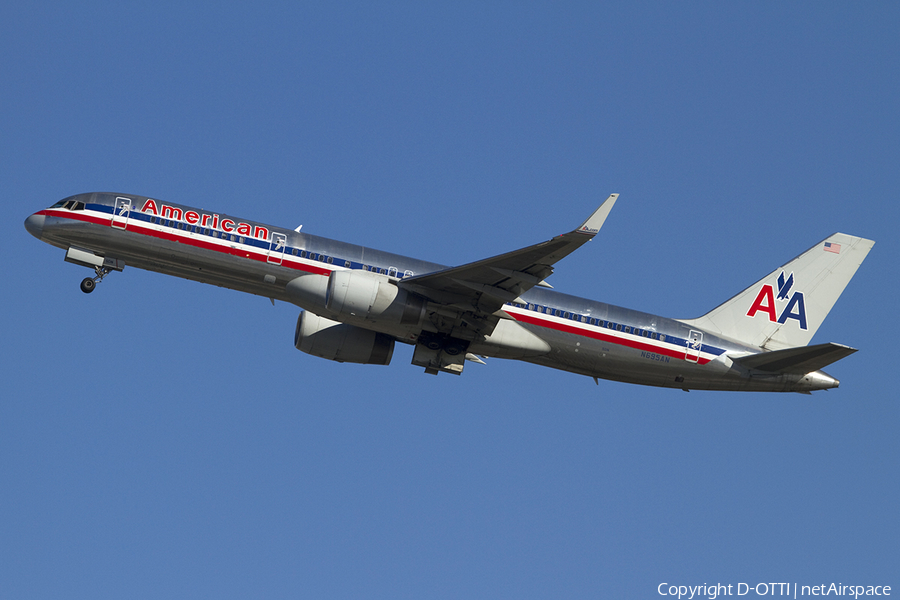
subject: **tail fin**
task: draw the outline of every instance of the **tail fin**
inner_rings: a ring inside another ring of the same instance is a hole
[[[873,241],[840,233],[835,233],[700,318],[682,322],[743,342],[771,350],[775,350],[807,345],[850,280],[873,246]]]

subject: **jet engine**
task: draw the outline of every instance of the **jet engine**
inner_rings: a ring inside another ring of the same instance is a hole
[[[298,318],[294,339],[295,347],[303,352],[319,357],[340,362],[387,365],[391,362],[395,341],[393,337],[358,327],[329,320],[308,311],[302,311]]]
[[[301,307],[315,309],[341,321],[367,321],[393,325],[418,326],[425,318],[426,299],[400,288],[386,276],[363,271],[337,270],[328,275],[302,275],[288,283],[287,290]]]

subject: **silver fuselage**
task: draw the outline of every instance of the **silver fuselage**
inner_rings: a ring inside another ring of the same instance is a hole
[[[62,249],[78,248],[118,259],[128,266],[163,273],[299,305],[304,310],[321,313],[320,307],[305,305],[289,292],[288,283],[305,274],[329,275],[333,270],[356,269],[383,274],[396,279],[440,271],[446,266],[191,207],[125,194],[91,193],[70,197],[68,205],[43,210],[30,217],[25,226],[39,239]],[[550,351],[537,356],[524,356],[520,360],[588,376],[631,383],[686,389],[804,392],[837,387],[838,381],[819,370],[805,375],[757,372],[733,364],[732,357],[758,353],[763,349],[718,336],[676,320],[536,287],[502,308],[509,318],[550,345]],[[396,337],[398,341],[410,343],[419,332],[373,321],[363,326]],[[492,351],[491,345],[474,343],[470,351],[483,356],[509,357],[502,350]],[[128,199],[130,210],[120,210]]]

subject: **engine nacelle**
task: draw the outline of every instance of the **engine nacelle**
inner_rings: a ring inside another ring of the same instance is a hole
[[[369,321],[392,325],[417,326],[425,319],[425,299],[400,288],[386,276],[363,271],[338,270],[328,276],[318,275],[303,275],[288,283],[287,290],[299,305],[307,309],[311,308],[342,321]]]
[[[294,341],[296,348],[306,353],[319,357],[341,362],[388,365],[391,360],[395,342],[393,337],[358,327],[329,320],[308,311],[302,311],[298,317]]]
[[[387,277],[363,271],[335,271],[330,274],[326,299],[326,310],[343,318],[386,321],[403,325],[417,325],[423,320],[425,309],[425,300],[400,288]]]

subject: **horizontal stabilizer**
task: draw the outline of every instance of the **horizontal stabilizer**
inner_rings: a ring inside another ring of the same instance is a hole
[[[746,368],[772,372],[804,374],[816,371],[857,351],[857,349],[834,343],[827,343],[810,346],[805,346],[755,354],[734,359],[734,362]]]

